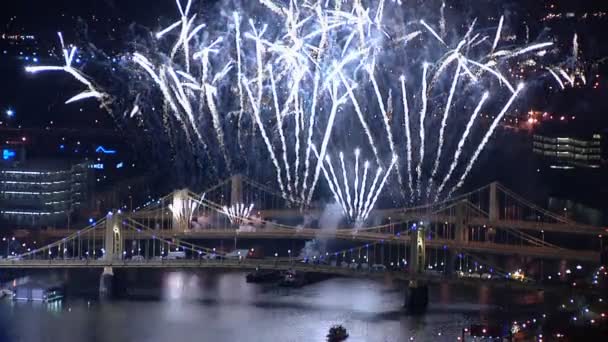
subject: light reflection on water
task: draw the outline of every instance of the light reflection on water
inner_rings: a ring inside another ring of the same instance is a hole
[[[388,281],[383,282],[360,279],[334,278],[297,289],[280,288],[273,285],[247,284],[244,273],[168,272],[162,274],[159,300],[122,300],[110,302],[91,302],[87,299],[70,299],[60,305],[47,306],[39,304],[0,302],[0,341],[177,341],[324,341],[329,327],[335,324],[344,324],[350,335],[349,341],[403,341],[412,336],[424,341],[453,341],[463,327],[477,322],[486,315],[499,310],[502,305],[493,294],[494,290],[483,287],[467,289],[456,289],[445,284],[431,289],[431,304],[427,313],[421,317],[409,316],[403,312],[404,293],[401,288]],[[501,290],[500,296],[503,300],[510,295]],[[535,294],[526,296],[526,301],[533,300]],[[444,332],[441,338],[436,335],[438,331]]]

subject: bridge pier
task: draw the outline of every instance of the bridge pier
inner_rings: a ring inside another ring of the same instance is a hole
[[[451,277],[455,275],[456,271],[456,263],[458,254],[457,250],[449,249],[446,251],[447,255],[446,259],[445,272],[446,276]]]
[[[99,290],[101,299],[112,299],[113,295],[114,276],[112,267],[105,267],[100,278],[100,286]]]
[[[122,253],[122,234],[121,230],[122,220],[120,214],[111,212],[106,216],[105,235],[105,245],[103,259],[107,265],[104,269],[100,278],[100,298],[111,298],[113,294],[113,282],[114,274],[111,265],[116,259],[122,259],[123,254]]]
[[[410,241],[410,256],[409,271],[411,276],[405,296],[405,306],[407,310],[413,313],[421,313],[425,311],[428,306],[429,296],[428,284],[424,281],[417,278],[425,272],[425,232],[424,226],[421,224],[412,230]]]

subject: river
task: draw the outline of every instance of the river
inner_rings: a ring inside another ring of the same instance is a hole
[[[387,278],[383,280],[333,278],[299,288],[283,288],[271,285],[245,283],[245,273],[239,272],[207,271],[128,271],[116,277],[127,290],[121,300],[99,301],[96,297],[97,273],[83,271],[36,273],[30,277],[68,280],[68,296],[62,303],[48,304],[0,301],[0,341],[110,341],[115,342],[164,341],[324,341],[329,328],[336,324],[342,324],[350,335],[349,341],[404,341],[413,336],[419,341],[454,341],[463,327],[484,321],[501,322],[523,318],[533,312],[538,312],[548,305],[544,295],[537,292],[518,292],[489,288],[485,286],[471,287],[444,285],[430,287],[430,306],[424,315],[414,316],[403,312],[404,293],[403,286]]]

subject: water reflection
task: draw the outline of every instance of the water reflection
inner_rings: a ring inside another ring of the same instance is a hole
[[[510,301],[523,296],[502,289],[497,297],[493,288],[456,288],[444,285],[431,289],[431,302],[427,315],[410,317],[401,310],[404,301],[402,284],[358,279],[336,278],[296,289],[245,283],[245,273],[233,272],[158,272],[147,276],[135,275],[127,277],[129,288],[146,287],[153,283],[158,284],[161,299],[144,301],[127,299],[110,302],[97,302],[73,297],[63,303],[51,306],[7,301],[0,303],[0,341],[120,341],[171,341],[175,340],[218,341],[323,341],[331,325],[341,324],[347,328],[350,335],[349,341],[403,341],[414,335],[418,340],[453,341],[463,327],[500,312],[501,301]],[[533,292],[529,297],[530,302],[539,296]],[[74,284],[79,276],[71,274],[70,278]],[[440,338],[436,335],[439,330],[444,334]]]

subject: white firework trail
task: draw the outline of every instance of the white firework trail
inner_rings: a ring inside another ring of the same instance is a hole
[[[299,179],[300,153],[300,131],[305,128],[300,125],[301,123],[300,116],[304,116],[300,109],[300,102],[298,94],[299,90],[299,79],[293,88],[297,88],[294,99],[294,109],[295,131],[295,144],[294,148],[295,156],[295,163],[294,167],[295,171],[294,190],[297,194],[298,189]]]
[[[340,200],[340,204],[344,209],[345,212],[348,212],[348,208],[345,200],[345,196],[343,194],[332,163],[329,155],[326,155],[325,160],[329,168],[330,174],[332,178],[327,180],[329,183],[329,181],[333,181],[339,198]]]
[[[572,55],[573,59],[575,62],[578,61],[579,49],[578,36],[576,32],[573,37],[572,51]]]
[[[441,156],[444,143],[444,134],[453,100],[454,95],[457,85],[460,74],[461,64],[459,63],[456,70],[451,86],[450,91],[445,108],[443,117],[441,123],[439,134],[439,138],[435,161],[434,164],[431,175],[431,178],[434,178],[438,170],[440,163]],[[427,187],[427,197],[430,193],[431,186]]]
[[[359,148],[356,148],[354,152],[355,156],[355,171],[354,196],[354,203],[353,208],[358,208],[359,196],[359,162],[360,152],[361,152]]]
[[[339,107],[345,102],[347,94],[342,96],[343,97],[338,97],[338,82],[333,82],[332,88],[330,93],[332,101],[332,107],[329,116],[328,122],[325,131],[321,147],[321,150],[317,159],[317,164],[313,178],[312,185],[309,192],[306,202],[307,206],[311,202],[314,190],[318,181],[320,174],[322,164],[326,154],[327,148],[335,120],[336,114]]]
[[[305,197],[307,189],[307,184],[309,175],[310,165],[310,159],[311,149],[313,145],[312,140],[315,124],[315,118],[317,102],[319,84],[320,80],[320,75],[318,71],[315,74],[315,75],[311,108],[309,118],[309,128],[308,133],[306,153],[305,160],[305,169],[303,181],[303,186],[301,194],[301,198],[303,203],[305,203],[306,199]]]
[[[383,170],[382,167],[378,167],[374,178],[367,194],[365,197],[365,200],[361,211],[357,213],[357,217],[354,219],[358,222],[361,222],[368,218],[367,217],[366,213],[371,201],[379,179],[381,174]]]
[[[460,178],[458,182],[448,193],[447,198],[451,197],[454,191],[455,191],[463,185],[465,180],[472,168],[480,153],[484,150],[485,146],[494,132],[496,128],[508,110],[520,93],[524,88],[523,82],[517,87],[516,91],[505,105],[501,111],[494,120],[492,124],[479,145],[476,150],[469,162],[464,172]]]
[[[240,25],[241,21],[238,12],[234,11],[233,15],[235,27],[235,43],[237,58],[237,86],[239,98],[239,112],[237,120],[237,139],[241,150],[243,150],[242,135],[242,123],[244,111],[244,95],[242,83],[243,74],[242,67],[241,35]]]
[[[206,102],[209,108],[212,115],[212,119],[213,125],[216,131],[216,135],[223,155],[227,163],[229,170],[233,169],[231,168],[231,160],[227,152],[226,147],[223,128],[220,119],[220,115],[216,105],[215,100],[216,88],[206,84],[205,86]]]
[[[129,115],[130,118],[132,118],[139,113],[140,113],[140,109],[138,105],[134,105]]]
[[[554,43],[544,42],[507,50],[496,51],[503,35],[504,15],[500,18],[495,35],[478,34],[474,21],[455,48],[447,37],[444,1],[440,7],[439,33],[419,17],[405,22],[419,24],[420,30],[391,38],[402,29],[383,24],[383,18],[394,20],[385,0],[373,2],[358,0],[350,2],[328,0],[316,2],[258,0],[269,16],[242,17],[235,10],[227,20],[236,26],[227,32],[222,29],[211,29],[203,33],[206,27],[200,14],[193,14],[193,0],[175,1],[180,14],[174,23],[156,33],[156,39],[163,39],[171,34],[173,40],[167,53],[151,48],[149,57],[137,52],[131,55],[135,68],[129,80],[134,86],[133,94],[143,94],[142,89],[157,88],[163,103],[162,119],[168,131],[168,116],[173,115],[190,143],[190,131],[195,133],[200,143],[207,146],[199,127],[211,126],[230,169],[229,137],[227,119],[231,113],[238,113],[237,141],[243,152],[242,123],[250,101],[253,134],[250,141],[257,141],[256,129],[260,129],[261,137],[276,171],[278,184],[284,197],[293,201],[298,197],[304,206],[310,203],[322,170],[332,178],[324,163],[339,108],[349,98],[358,120],[370,144],[379,167],[384,166],[380,158],[380,152],[386,144],[394,156],[397,148],[392,131],[398,120],[392,120],[393,111],[383,100],[383,92],[391,93],[390,87],[380,88],[385,78],[381,71],[393,71],[396,65],[385,65],[383,50],[388,45],[402,49],[425,30],[440,44],[429,44],[436,53],[424,54],[426,58],[441,57],[431,62],[439,67],[429,76],[429,63],[424,63],[419,124],[420,151],[418,156],[412,156],[412,129],[404,76],[400,79],[404,112],[408,187],[412,199],[421,198],[425,157],[434,159],[430,175],[433,180],[438,174],[443,157],[451,105],[456,98],[455,88],[462,82],[464,87],[475,85],[484,76],[496,78],[514,94],[519,93],[500,71],[508,60],[534,51],[539,58]],[[66,103],[95,98],[111,111],[109,105],[132,104],[131,108],[119,112],[131,117],[147,109],[141,106],[153,101],[122,99],[114,102],[109,95],[99,90],[83,73],[72,66],[77,52],[75,47],[66,48],[60,33],[64,66],[28,66],[28,72],[59,71],[69,73],[87,89],[71,98]],[[343,190],[343,201],[352,215],[358,210],[363,217],[381,184],[379,176],[367,185],[367,164],[361,183],[356,155],[355,184],[345,183],[346,165],[341,157],[342,179],[334,190]],[[437,94],[435,85],[453,62],[457,62],[459,70],[452,83],[441,122],[437,153],[432,155],[424,149],[428,144],[425,123],[432,127],[427,110],[442,102],[433,100],[445,94]],[[562,87],[584,77],[577,68],[571,76],[563,67],[555,66],[547,69]],[[373,131],[380,128],[367,122],[365,112],[381,111],[384,135]],[[376,100],[367,99],[368,88],[361,90],[356,83],[363,79],[362,70],[368,73]],[[310,155],[315,143],[319,143],[317,164],[311,168]],[[465,141],[479,112],[475,111],[460,142]],[[282,126],[282,121],[293,112],[295,125]],[[573,59],[578,59],[578,42],[575,34],[572,50]],[[273,131],[264,126],[276,119],[278,129]],[[274,103],[274,115],[264,113],[270,102]],[[403,184],[399,163],[387,170],[396,167],[399,183]],[[406,63],[400,73],[408,73],[407,67],[418,68],[416,64]],[[239,99],[223,94],[224,89],[229,89]],[[223,79],[236,79],[237,85],[228,84]],[[374,70],[376,57],[383,69]],[[343,84],[346,90],[340,97],[337,92]],[[482,51],[484,42],[491,41],[486,50]],[[203,125],[209,116],[213,124]],[[246,28],[240,26],[247,21],[250,25]],[[423,49],[427,41],[420,39]],[[236,71],[236,78],[227,76]]]
[[[372,200],[368,206],[366,211],[364,214],[364,219],[368,219],[366,218],[369,217],[370,213],[378,199],[380,194],[381,193],[392,170],[396,164],[398,159],[397,156],[393,156],[391,163],[382,180],[379,187],[378,187],[374,196]]]
[[[471,129],[477,118],[484,104],[489,97],[489,93],[485,92],[482,97],[482,98],[475,109],[473,114],[470,118],[468,122],[464,132],[457,146],[455,155],[447,173],[436,192],[435,202],[439,199],[439,197],[450,178],[452,174],[457,166],[460,159],[461,153],[462,155],[464,145],[470,133]]]
[[[410,126],[409,109],[407,98],[407,94],[405,84],[405,75],[400,76],[402,95],[402,99],[404,110],[404,121],[406,141],[406,156],[407,166],[408,184],[410,195],[414,193],[413,185],[412,172],[412,146]]]
[[[269,65],[269,73],[271,82],[271,86],[273,95],[273,99],[275,108],[275,116],[277,123],[277,130],[278,130],[281,143],[283,160],[284,164],[287,183],[287,187],[290,197],[292,192],[291,187],[291,173],[287,153],[287,146],[285,137],[282,125],[281,111],[279,107],[278,98],[276,89],[276,85],[273,72],[272,65]]]
[[[231,224],[239,225],[245,223],[250,217],[254,206],[253,202],[248,206],[243,203],[237,203],[229,207],[227,206],[222,206],[222,213],[227,216]]]
[[[501,50],[494,53],[489,56],[491,57],[504,57],[504,59],[507,59],[515,57],[534,51],[544,49],[553,45],[553,42],[545,42],[531,45],[514,51]]]
[[[443,39],[438,35],[436,31],[431,28],[424,20],[420,20],[420,24],[422,24],[434,37],[444,45],[448,46],[447,45]]]
[[[353,213],[353,204],[351,195],[350,190],[346,169],[344,158],[344,153],[340,152],[339,156],[342,169],[343,185],[345,190],[346,196],[346,202],[348,206],[349,215],[352,217]]]
[[[366,191],[367,185],[367,176],[370,165],[369,161],[365,161],[364,163],[364,167],[362,180],[359,189],[359,195],[357,208],[357,212],[361,212],[363,209],[364,199]]]
[[[416,169],[417,175],[416,188],[417,192],[417,196],[420,197],[421,191],[422,165],[423,166],[425,147],[425,130],[424,123],[427,110],[428,103],[427,84],[427,75],[429,64],[425,62],[423,66],[422,85],[421,93],[422,101],[422,107],[420,113],[420,125],[419,134],[420,140],[419,157],[419,161]]]
[[[190,40],[202,29],[207,25],[203,24],[199,25],[191,30],[193,23],[196,18],[196,14],[189,18],[189,14],[193,0],[188,0],[185,11],[182,6],[180,0],[176,0],[176,3],[181,16],[180,20],[174,23],[165,29],[156,34],[156,38],[159,39],[163,38],[169,32],[181,26],[180,34],[171,52],[171,58],[173,59],[180,48],[183,50],[185,66],[187,72],[190,72]]]
[[[440,9],[440,22],[439,20],[440,33],[441,37],[445,37],[446,35],[446,27],[445,8],[446,6],[445,1],[442,1],[442,3]]]
[[[285,187],[282,180],[281,173],[281,168],[277,159],[274,152],[273,146],[264,127],[260,114],[260,106],[261,104],[256,101],[248,84],[248,80],[244,78],[243,80],[244,86],[252,107],[255,121],[259,128],[263,139],[276,171],[277,181],[279,185],[283,198],[288,198],[285,191]]]
[[[375,60],[373,60],[372,63],[367,66],[367,70],[372,83],[383,120],[386,132],[390,150],[392,155],[396,155],[396,150],[392,132],[390,123],[384,103],[384,101],[380,90],[374,74]],[[402,186],[403,182],[398,170],[398,180],[400,185]]]
[[[359,103],[353,91],[353,89],[344,76],[340,71],[339,76],[344,86],[345,87],[353,105],[356,113],[363,128],[368,138],[370,146],[371,146],[375,157],[380,166],[380,160],[379,155],[373,136],[369,127],[365,120],[365,117],[359,105]]]
[[[558,68],[558,71],[561,76],[564,77],[565,80],[568,81],[573,88],[575,84],[575,80],[574,77],[569,75],[563,68]]]
[[[379,30],[381,30],[382,20],[384,9],[385,0],[380,0],[378,6],[376,13],[376,15],[374,21],[375,22],[378,29]]]
[[[60,71],[68,73],[81,83],[86,86],[88,90],[84,91],[69,99],[64,103],[68,104],[90,98],[94,98],[102,101],[102,105],[107,109],[109,108],[105,102],[108,97],[108,95],[96,89],[92,82],[87,79],[81,72],[73,67],[72,64],[77,52],[77,47],[72,47],[69,51],[65,46],[63,36],[61,32],[57,32],[60,42],[64,59],[64,66],[28,66],[25,68],[26,72],[36,74],[34,73],[53,71]]]
[[[346,211],[345,206],[342,205],[340,198],[338,195],[337,190],[334,186],[334,184],[330,177],[329,173],[328,173],[326,167],[325,169],[324,163],[321,163],[321,168],[323,172],[324,176],[326,180],[331,180],[327,182],[332,193],[336,202],[336,203],[340,204],[341,208],[343,209],[344,215],[348,217],[349,213]],[[319,153],[314,145],[311,148],[317,158],[317,160],[320,160],[320,156]]]
[[[559,75],[554,71],[550,68],[547,68],[547,69],[549,72],[554,78],[558,83],[561,89],[564,90],[565,88],[564,84],[561,79]]]
[[[504,16],[501,16],[499,22],[495,37],[494,41],[492,46],[491,53],[495,50],[500,40],[503,26],[504,22]]]
[[[340,204],[346,216],[358,226],[367,219],[377,200],[389,176],[397,161],[396,155],[392,160],[390,166],[385,173],[381,166],[376,170],[374,178],[371,184],[368,184],[367,175],[370,168],[370,163],[366,161],[363,168],[363,177],[360,184],[358,179],[359,169],[359,165],[358,161],[360,153],[360,149],[355,149],[355,169],[354,192],[351,196],[351,189],[350,182],[344,159],[344,154],[340,151],[340,162],[342,170],[342,181],[339,180],[335,172],[331,159],[327,155],[325,161],[330,172],[327,172],[325,167],[323,168],[325,177],[337,203]],[[379,183],[380,177],[384,174],[383,180]],[[318,154],[315,148],[315,154]]]

